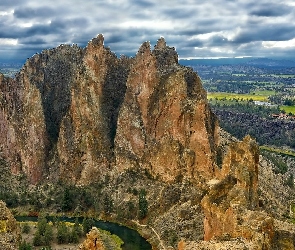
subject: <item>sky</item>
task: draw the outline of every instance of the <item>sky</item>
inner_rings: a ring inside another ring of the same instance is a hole
[[[104,44],[119,56],[122,54],[130,56],[134,56],[143,42],[150,41],[152,48],[160,37],[164,37],[168,45],[176,48],[179,58],[193,59],[191,58],[259,57],[295,59],[295,0],[289,0],[184,0],[63,0],[0,0],[0,62],[8,61],[23,62],[29,57],[45,49],[54,48],[61,44],[77,44],[82,47],[86,46],[89,40],[101,33],[104,37]]]

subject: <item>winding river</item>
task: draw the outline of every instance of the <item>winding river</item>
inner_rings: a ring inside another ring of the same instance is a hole
[[[113,234],[114,234],[120,237],[124,242],[125,243],[121,246],[123,250],[151,250],[152,248],[150,244],[136,231],[124,226],[115,223],[96,220],[95,221],[95,226],[104,230],[106,230]],[[38,217],[19,216],[15,218],[18,221],[32,221],[36,222],[38,219]],[[74,217],[58,217],[60,221],[72,222],[74,223],[76,218]],[[52,221],[53,217],[45,217],[50,221]],[[78,217],[80,223],[82,223],[83,218]]]

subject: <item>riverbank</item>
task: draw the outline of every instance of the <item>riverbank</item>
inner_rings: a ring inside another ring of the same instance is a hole
[[[118,236],[124,243],[121,249],[124,250],[151,250],[152,246],[137,232],[137,228],[131,225],[136,223],[134,222],[126,226],[119,222],[114,220],[112,216],[108,216],[101,220],[102,219],[97,220],[94,216],[94,226],[102,230],[103,234],[107,235],[108,233],[105,234],[104,232],[109,232],[112,237],[115,238],[111,235]],[[21,214],[24,216],[16,216],[16,219],[22,224],[26,222],[30,223],[32,229],[30,234],[22,234],[23,238],[26,242],[31,243],[33,242],[34,235],[37,229],[37,224],[38,216],[27,216],[33,213],[29,213],[27,214]],[[76,217],[81,225],[82,223],[83,217],[77,217],[61,215],[52,214],[48,214],[44,216],[47,218],[49,223],[56,221],[63,222],[67,223],[69,227],[73,226],[76,219]],[[57,244],[57,240],[53,241],[52,248],[57,250],[64,249],[77,249],[79,244],[85,240],[85,236],[79,239],[79,243],[75,244]],[[144,236],[148,236],[146,231]],[[56,234],[56,228],[54,233]],[[108,243],[109,246],[112,243]],[[39,248],[33,248],[36,249],[41,249]]]

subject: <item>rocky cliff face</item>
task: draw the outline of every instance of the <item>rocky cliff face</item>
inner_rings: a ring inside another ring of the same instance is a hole
[[[0,97],[1,101],[0,122],[0,142],[2,155],[6,158],[10,165],[11,171],[15,174],[23,172],[27,175],[31,183],[35,184],[41,179],[43,170],[45,166],[45,160],[47,140],[43,109],[41,101],[41,95],[36,86],[31,84],[27,70],[27,63],[21,72],[17,75],[16,79],[8,79],[1,75],[0,76]]]
[[[264,212],[258,211],[259,204],[258,201],[258,175],[259,153],[257,144],[248,135],[242,142],[232,143],[229,147],[224,158],[221,170],[216,179],[213,179],[208,182],[209,186],[209,193],[203,197],[202,204],[205,213],[204,230],[204,239],[209,240],[213,238],[220,238],[224,237],[235,238],[241,237],[249,241],[255,242],[259,246],[265,249],[269,249],[274,235],[274,224],[273,219]]]
[[[55,177],[59,175],[72,183],[87,184],[96,180],[112,168],[117,172],[132,167],[146,168],[154,176],[159,176],[166,181],[172,181],[178,176],[192,178],[200,174],[206,178],[212,177],[215,166],[218,124],[215,116],[208,107],[206,95],[199,78],[191,69],[178,65],[178,56],[174,48],[168,47],[164,39],[160,39],[152,51],[148,42],[142,44],[134,60],[124,57],[118,58],[108,49],[103,46],[104,38],[100,35],[88,43],[84,50],[75,46],[62,45],[55,49],[45,51],[30,58],[15,79],[7,79],[1,76],[2,113],[1,140],[3,154],[9,161],[14,173],[25,172],[33,184],[41,180],[43,175]]]
[[[95,227],[94,226],[86,236],[87,237],[85,241],[78,247],[78,249],[83,250],[104,250],[106,249],[101,239],[100,233],[98,229]]]
[[[116,164],[118,168],[142,167],[148,169],[153,176],[157,176],[166,181],[173,181],[178,176],[192,178],[200,174],[206,177],[212,176],[215,166],[215,150],[217,142],[217,120],[210,110],[206,99],[206,95],[199,78],[192,70],[179,65],[177,55],[174,49],[167,46],[164,39],[160,39],[152,52],[149,43],[144,43],[139,50],[132,65],[127,82],[126,94],[119,114],[115,146]]]

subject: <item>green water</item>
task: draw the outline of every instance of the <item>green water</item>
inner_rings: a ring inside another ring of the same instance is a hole
[[[118,236],[124,241],[124,245],[123,243],[122,248],[124,250],[151,250],[152,248],[150,244],[136,231],[121,225],[114,223],[102,221],[95,220],[95,226],[98,228],[109,231],[109,232]],[[37,217],[18,216],[20,217],[16,217],[17,222],[18,221],[37,221],[39,217]],[[74,223],[76,218],[63,217],[59,217],[57,218],[61,221],[72,222]],[[50,221],[52,221],[53,217],[45,217]],[[80,223],[82,223],[83,218],[78,218]]]

